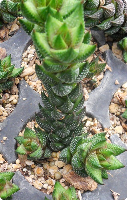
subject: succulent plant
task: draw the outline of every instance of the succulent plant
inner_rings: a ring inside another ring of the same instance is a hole
[[[123,50],[123,58],[125,63],[127,63],[127,37],[124,38],[118,42],[118,47]]]
[[[47,135],[45,132],[38,128],[35,128],[36,132],[26,127],[24,132],[24,136],[18,136],[15,138],[19,144],[20,144],[16,150],[17,153],[23,155],[27,155],[27,158],[35,160],[43,158],[49,158],[51,155],[51,151],[46,147]]]
[[[15,20],[17,16],[19,16],[21,14],[20,11],[20,3],[16,2],[13,2],[13,0],[2,0],[0,3],[0,24],[2,27],[3,23],[9,23]]]
[[[55,183],[54,190],[52,196],[53,200],[78,200],[76,196],[76,192],[74,187],[70,187],[66,190],[58,181]],[[48,200],[47,196],[46,198],[45,196],[45,200]]]
[[[88,32],[84,35],[85,28],[84,25],[84,21],[83,2],[78,0],[79,1],[72,0],[68,2],[63,0],[61,1],[35,1],[31,1],[27,0],[22,2],[21,7],[22,13],[27,18],[27,22],[35,25],[30,27],[28,23],[25,24],[26,29],[31,33],[31,36],[38,55],[42,62],[41,66],[35,65],[36,73],[38,77],[43,83],[43,84],[46,89],[46,95],[43,91],[42,98],[43,106],[39,105],[40,109],[40,114],[36,116],[36,120],[40,127],[45,130],[48,136],[47,144],[54,151],[58,151],[69,145],[74,136],[82,133],[83,129],[83,125],[82,120],[85,114],[83,91],[81,82],[85,77],[93,75],[100,66],[95,60],[90,64],[85,60],[96,50],[96,45],[90,45],[90,33]]]
[[[99,133],[90,138],[87,138],[86,135],[78,136],[73,139],[69,147],[66,148],[61,151],[60,158],[63,161],[67,163],[71,163],[73,170],[78,174],[82,176],[89,176],[99,184],[103,184],[103,182],[102,178],[107,179],[108,175],[106,170],[113,170],[118,169],[124,167],[124,165],[114,156],[116,156],[124,152],[126,149],[118,145],[106,142],[105,133]]]
[[[87,28],[88,27],[97,27],[101,30],[104,30],[107,35],[111,35],[116,33],[119,31],[120,34],[127,34],[127,1],[125,0],[107,0],[103,1],[99,0],[86,0],[85,4],[84,5],[85,20]]]
[[[11,57],[10,55],[6,57],[2,60],[0,60],[0,92],[4,91],[5,90],[11,89],[11,88],[13,85],[13,78],[18,77],[16,76],[20,75],[23,70],[23,68],[14,68],[14,65],[11,65]]]
[[[14,173],[12,172],[1,172],[0,175],[0,198],[2,199],[6,199],[19,190],[19,187],[11,182],[10,181],[14,175]]]

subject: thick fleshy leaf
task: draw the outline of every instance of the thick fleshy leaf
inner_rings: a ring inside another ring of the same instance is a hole
[[[71,32],[72,46],[76,47],[75,46],[81,45],[82,40],[83,42],[84,34],[84,28],[83,24],[79,24],[78,26],[71,29]]]
[[[61,62],[63,62],[63,64],[70,63],[75,59],[76,59],[77,56],[78,58],[79,53],[79,49],[74,49],[70,47],[69,49],[59,50],[50,49],[50,53],[52,57]]]
[[[71,162],[71,163],[73,170],[78,169],[76,170],[80,170],[84,169],[84,164],[80,159],[79,154],[76,152],[73,156]]]
[[[88,161],[86,161],[85,169],[88,175],[95,181],[100,184],[103,184],[102,177],[101,169],[95,168],[90,165]]]
[[[50,49],[49,45],[47,41],[47,37],[45,33],[43,33],[37,32],[33,30],[32,34],[31,35],[32,39],[36,49],[37,49],[37,50],[38,55],[45,56],[43,57],[50,55]]]
[[[22,144],[16,149],[16,153],[23,155],[25,155],[27,152],[23,144]]]
[[[62,22],[61,22],[55,18],[50,15],[49,15],[46,22],[46,33],[48,41],[52,48],[54,46],[52,45],[53,39],[59,29],[62,25]]]
[[[62,186],[57,180],[54,187],[53,195],[52,193],[53,200],[54,199],[60,199],[61,198],[61,194],[65,192],[67,190],[63,187]]]
[[[82,136],[79,136],[75,137],[72,141],[70,145],[70,150],[72,155],[74,155],[76,152],[79,145],[83,144],[84,140]]]
[[[66,70],[59,73],[56,74],[58,75],[56,75],[58,79],[59,79],[63,82],[67,83],[71,83],[75,82],[75,81],[79,74],[79,65],[73,65],[75,66],[70,66],[70,68]]]
[[[36,139],[36,135],[35,131],[34,131],[31,129],[27,127],[26,126],[24,134],[24,138]]]
[[[98,158],[96,154],[96,152],[93,152],[89,154],[87,158],[87,160],[92,167],[99,168],[99,169],[103,167],[101,166]]]
[[[34,27],[34,23],[33,23],[28,20],[24,18],[25,19],[19,19],[19,21],[25,31],[29,34],[31,33]]]
[[[93,54],[96,48],[96,45],[91,45],[82,43],[82,45],[80,47],[78,56],[72,61],[75,62],[79,62],[83,61],[88,58],[91,54]]]
[[[52,73],[60,72],[66,70],[68,67],[68,65],[64,65],[56,60],[52,59],[53,58],[46,57],[43,62],[43,66],[44,66],[46,70]]]
[[[79,157],[80,158],[82,162],[85,162],[85,160],[89,151],[91,144],[92,143],[85,143],[84,141],[84,143],[78,146],[77,150]]]
[[[59,84],[52,86],[52,89],[55,94],[62,97],[67,95],[75,88],[75,84],[65,84],[59,83]]]
[[[69,99],[73,102],[74,102],[74,104],[77,99],[78,97],[79,99],[79,95],[80,97],[83,93],[83,89],[81,84],[77,84],[76,86],[69,95]]]
[[[21,9],[24,16],[30,21],[34,23],[40,24],[41,22],[40,16],[38,15],[37,10],[33,2],[29,0],[26,1],[22,3],[21,4]]]
[[[111,22],[113,21],[114,17],[110,17],[112,18],[109,18],[103,21],[101,24],[97,25],[98,28],[102,30],[106,30],[110,28],[112,26]]]
[[[66,148],[64,148],[60,153],[60,160],[61,160],[66,163],[69,164],[71,163],[71,155],[70,148],[68,147]]]
[[[43,151],[40,145],[37,150],[30,154],[29,155],[30,158],[39,159],[42,157]]]
[[[49,98],[44,94],[46,93],[42,92],[41,95],[42,102],[44,107],[45,108],[49,110],[53,110],[54,106],[50,103]]]
[[[67,98],[62,106],[59,107],[60,110],[64,113],[69,113],[72,109],[74,105],[70,100],[68,97]]]
[[[82,24],[83,26],[84,22],[84,18],[83,13],[84,15],[83,8],[83,7],[81,3],[80,2],[79,0],[79,6],[78,4],[75,10],[74,10],[70,16],[65,19],[65,21],[69,28],[73,28],[77,26],[77,24]]]
[[[15,78],[15,77],[19,76],[22,72],[24,68],[14,68],[10,76],[11,77]]]
[[[118,168],[123,168],[124,166],[119,160],[114,157],[116,156],[111,155],[108,159],[108,164],[109,162],[110,166],[107,166],[106,169],[111,170],[120,169]]]
[[[52,47],[56,50],[58,50],[67,49],[68,47],[64,40],[60,34],[58,34],[58,35],[54,37],[52,43]]]

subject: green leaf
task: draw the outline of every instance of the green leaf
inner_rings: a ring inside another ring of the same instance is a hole
[[[96,154],[96,152],[93,152],[89,154],[87,158],[87,160],[91,166],[95,167],[96,168],[102,168],[102,166],[101,166],[98,158]]]
[[[89,66],[88,62],[84,62],[86,63],[82,63],[76,64],[80,66],[79,69],[79,75],[77,77],[75,82],[79,83],[81,81],[85,78],[86,78],[88,73],[89,73]]]
[[[19,76],[22,72],[24,68],[23,67],[21,68],[14,68],[10,76],[11,77],[15,78],[15,77]]]
[[[73,90],[76,85],[74,84],[64,84],[60,83],[57,85],[55,85],[51,87],[54,93],[57,95],[62,97],[67,95]]]
[[[102,30],[106,30],[110,28],[112,26],[111,22],[114,18],[115,17],[110,17],[112,18],[109,18],[103,21],[101,24],[97,25],[98,28]]]
[[[125,64],[126,62],[127,64],[127,51],[124,51],[123,56]],[[127,48],[127,47],[126,46],[126,48]]]
[[[0,178],[4,178],[5,180],[10,181],[14,175],[14,172],[1,172],[0,174]]]
[[[63,103],[63,99],[60,97],[56,95],[51,91],[49,94],[49,98],[51,103],[55,106],[59,106],[58,107],[62,105]]]
[[[29,155],[30,158],[39,159],[42,157],[43,151],[40,145],[37,150],[30,154]]]
[[[64,114],[57,109],[53,109],[55,110],[51,111],[51,115],[54,120],[60,120],[65,117],[65,114]]]
[[[70,151],[73,156],[76,152],[78,147],[78,146],[84,143],[84,138],[81,136],[76,136],[72,141],[70,145]]]
[[[52,47],[57,50],[67,49],[69,47],[67,45],[60,34],[59,34],[53,38]]]
[[[35,23],[40,24],[41,22],[40,16],[38,15],[37,10],[33,2],[29,0],[26,1],[22,3],[21,4],[21,10],[24,17],[25,15],[26,19],[27,19],[32,22]]]
[[[105,169],[102,169],[102,178],[107,179],[108,179],[108,175]]]
[[[83,162],[85,162],[85,160],[89,151],[91,145],[90,141],[89,143],[85,143],[85,141],[83,144],[79,144],[78,148],[77,146],[77,150],[80,160]]]
[[[62,186],[57,180],[54,187],[54,190],[52,194],[53,199],[60,199],[61,198],[61,194],[65,192],[67,190],[63,187]]]
[[[71,156],[70,148],[68,147],[66,148],[64,148],[60,153],[60,158],[59,156],[60,160],[61,160],[66,163],[69,164],[71,163],[71,159],[72,155]]]
[[[61,104],[63,105],[58,108],[64,113],[70,113],[71,112],[74,105],[70,100],[68,97],[67,97],[63,104]]]
[[[50,49],[49,45],[47,41],[47,37],[45,33],[41,33],[34,30],[33,31],[31,35],[32,39],[36,49],[37,49],[37,52],[38,56],[45,57],[49,55],[50,55]]]
[[[75,64],[77,65],[74,65],[70,66],[70,68],[66,70],[59,73],[56,74],[58,75],[56,75],[58,79],[59,79],[63,82],[68,83],[74,83],[79,74],[79,65]]]
[[[99,149],[99,154],[100,152],[103,156],[104,154],[104,157],[108,157],[114,154],[113,150],[111,149],[106,148],[103,148]]]
[[[121,116],[126,119],[127,119],[127,109]]]
[[[86,32],[88,33],[85,33],[83,41],[84,44],[89,44],[91,40],[91,36],[90,32]]]
[[[23,19],[19,19],[19,21],[25,31],[29,34],[31,33],[34,27],[34,24],[28,20],[24,18]]]
[[[79,3],[76,8],[70,15],[70,16],[65,19],[65,21],[69,28],[73,28],[77,26],[77,24],[84,24],[84,16],[83,7],[81,3],[80,4],[80,0]]]
[[[85,169],[88,175],[89,176],[95,181],[100,184],[103,184],[102,177],[101,169],[96,168],[90,165],[88,161],[86,161]]]
[[[44,156],[43,154],[44,158],[50,158],[51,156],[51,150],[50,149],[46,147],[45,151],[44,152]]]
[[[22,144],[16,149],[16,153],[23,155],[25,155],[27,152],[23,144]]]
[[[72,167],[75,171],[75,169],[80,170],[84,169],[84,164],[81,160],[77,151],[73,156],[71,162]]]
[[[24,137],[22,136],[19,136],[15,137],[15,138],[20,145],[23,143]]]
[[[59,151],[63,149],[64,147],[64,145],[62,143],[58,142],[52,142],[51,141],[50,146],[53,151]]]
[[[62,22],[61,22],[52,16],[50,14],[47,19],[45,27],[46,27],[46,33],[48,41],[51,46],[52,48],[53,46],[53,39],[56,34],[61,26],[62,26]]]
[[[124,166],[119,160],[114,157],[116,156],[111,155],[108,159],[108,164],[109,162],[110,166],[107,166],[106,169],[111,170],[120,169],[118,168],[123,168]]]
[[[66,127],[62,127],[64,128],[58,130],[57,132],[56,130],[56,135],[60,136],[59,137],[64,139],[64,138],[69,136],[70,134],[70,129],[69,131]]]
[[[60,62],[64,63],[62,64],[70,63],[74,60],[75,60],[79,53],[79,49],[73,49],[71,46],[70,48],[61,50],[50,49],[50,52],[51,56]]]
[[[71,100],[74,104],[77,99],[78,97],[79,99],[79,95],[80,97],[83,93],[83,89],[81,84],[82,83],[76,85],[76,86],[68,96],[70,100]]]
[[[81,62],[88,58],[91,54],[93,54],[96,48],[96,45],[91,45],[82,43],[82,44],[79,49],[79,53],[77,57],[72,61],[75,62]]]
[[[81,45],[82,41],[83,41],[84,33],[84,25],[83,24],[79,24],[79,25],[73,28],[72,28],[71,32],[72,46],[75,46],[73,47],[80,45]]]
[[[48,109],[49,110],[53,110],[54,106],[50,103],[49,99],[45,94],[43,91],[41,94],[41,98],[44,108]]]
[[[36,139],[36,135],[35,131],[34,131],[31,129],[27,127],[26,126],[24,133],[24,138],[32,139]]]

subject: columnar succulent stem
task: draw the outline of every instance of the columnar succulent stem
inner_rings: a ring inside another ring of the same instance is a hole
[[[20,20],[23,26],[31,36],[38,55],[42,62],[41,66],[36,65],[36,71],[38,78],[42,81],[47,93],[42,92],[42,96],[43,108],[40,104],[40,114],[36,116],[36,120],[41,129],[44,129],[48,136],[47,139],[47,143],[53,151],[58,151],[69,145],[73,137],[83,133],[83,125],[82,120],[85,114],[83,91],[81,82],[85,77],[90,76],[97,72],[101,65],[99,65],[97,60],[96,60],[89,64],[86,60],[96,49],[96,45],[90,45],[90,34],[88,33],[84,34],[85,29],[84,20],[83,1],[79,0],[64,1],[66,0],[34,1],[26,0],[21,2],[21,10],[26,19]]]

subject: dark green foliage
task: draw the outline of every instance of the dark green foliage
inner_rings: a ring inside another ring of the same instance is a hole
[[[86,26],[89,27],[97,27],[101,30],[104,30],[107,35],[112,35],[118,32],[118,33],[122,35],[126,35],[127,33],[127,16],[126,18],[127,12],[127,1],[121,0],[114,1],[114,0],[109,1],[107,0],[104,2],[103,2],[99,0],[86,0],[84,4],[84,9]]]
[[[60,155],[60,159],[67,163],[71,163],[72,166],[74,171],[79,174],[79,175],[84,176],[88,175],[89,176],[99,184],[103,184],[102,178],[103,178],[107,179],[108,177],[106,170],[113,170],[118,169],[124,167],[124,165],[118,160],[114,157],[124,152],[126,149],[118,145],[106,142],[105,133],[99,133],[90,138],[87,138],[83,136],[78,136],[73,139],[70,145],[70,148],[68,147],[61,151]]]
[[[70,187],[66,190],[59,182],[56,182],[54,188],[54,190],[52,196],[53,200],[78,200],[76,196],[76,192],[74,187]],[[48,200],[47,196],[46,198],[45,196],[45,200]]]
[[[19,1],[7,0],[2,0],[0,3],[0,22],[2,27],[3,23],[9,23],[15,20],[18,15],[19,17],[21,13],[20,12],[20,5]]]
[[[6,199],[12,195],[19,190],[19,187],[16,185],[10,182],[10,181],[14,175],[14,173],[12,172],[1,172],[0,175],[0,198],[2,199]]]
[[[11,88],[13,84],[13,79],[22,73],[23,69],[24,68],[14,68],[14,65],[11,65],[11,56],[8,56],[6,57],[2,60],[0,60],[0,92],[4,91],[5,90],[11,89]]]

